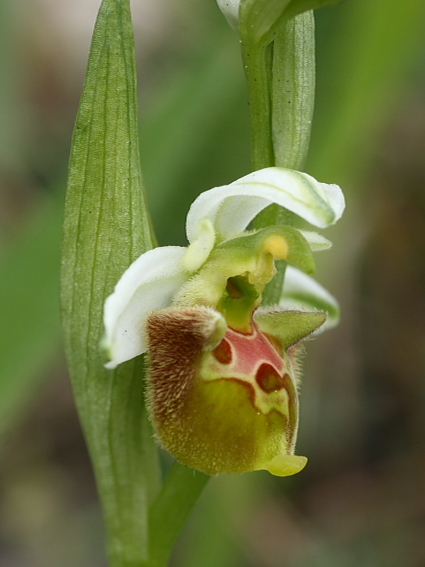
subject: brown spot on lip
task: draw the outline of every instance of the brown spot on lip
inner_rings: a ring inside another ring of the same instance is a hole
[[[285,375],[283,378],[273,366],[267,363],[263,363],[258,370],[256,374],[256,380],[260,388],[266,393],[271,393],[283,389],[286,385]]]
[[[228,341],[224,337],[219,344],[212,352],[217,361],[223,364],[230,364],[232,361],[232,349]]]

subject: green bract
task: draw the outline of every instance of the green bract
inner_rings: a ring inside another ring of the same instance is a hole
[[[256,214],[273,202],[283,206],[316,226],[324,227],[334,223],[343,213],[344,200],[339,186],[322,184],[305,174],[280,168],[268,168],[249,175],[227,186],[215,188],[200,195],[191,206],[187,219],[188,248],[176,247],[157,248],[144,254],[129,267],[105,303],[104,319],[106,332],[103,345],[110,360],[105,366],[111,368],[146,351],[149,355],[148,393],[150,413],[159,441],[181,462],[210,474],[266,469],[281,476],[297,473],[306,464],[306,458],[294,456],[298,419],[298,400],[296,370],[296,356],[299,342],[324,325],[327,311],[337,310],[337,302],[309,276],[314,270],[312,250],[327,248],[331,244],[318,234],[298,230],[290,226],[273,226],[255,231],[244,231]],[[285,309],[279,305],[267,310],[261,307],[262,291],[276,274],[275,260],[287,261],[289,283],[301,274],[304,279],[299,292],[309,295],[310,308]],[[313,288],[317,291],[321,310],[314,309]]]

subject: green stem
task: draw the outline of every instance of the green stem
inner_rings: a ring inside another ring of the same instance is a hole
[[[162,567],[166,566],[176,540],[184,526],[195,504],[207,483],[211,477],[201,472],[186,467],[175,462],[168,474],[160,494],[151,506],[149,526],[150,532],[150,554],[149,567]]]
[[[252,146],[252,164],[254,170],[265,167],[276,166],[299,170],[303,167],[308,149],[314,104],[315,76],[314,31],[314,20],[312,10],[283,22],[274,30],[268,46],[253,44],[243,45],[244,59],[248,84],[250,107]],[[294,214],[276,205],[271,205],[259,214],[253,223],[253,227],[258,229],[277,224],[294,224]],[[282,262],[278,267],[278,273],[264,291],[263,300],[266,305],[278,303],[283,284],[286,264]]]
[[[271,65],[270,48],[249,43],[242,42],[242,54],[247,82],[250,114],[251,132],[251,160],[253,171],[274,165],[274,159],[272,135],[272,111],[270,91],[271,75]]]

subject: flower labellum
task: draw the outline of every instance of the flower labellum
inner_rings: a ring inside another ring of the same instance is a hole
[[[321,184],[306,174],[278,168],[268,168],[249,175],[225,187],[220,187],[201,194],[191,207],[187,220],[188,247],[157,248],[144,254],[129,267],[105,303],[105,337],[103,346],[110,361],[105,365],[112,369],[122,362],[147,351],[149,364],[147,383],[148,408],[158,440],[179,462],[210,474],[243,472],[264,469],[280,477],[295,474],[305,466],[307,459],[294,454],[298,425],[298,357],[303,339],[337,321],[337,304],[333,297],[309,276],[315,271],[312,251],[328,248],[331,244],[319,234],[298,230],[291,226],[274,226],[255,231],[245,231],[246,227],[261,209],[274,202],[286,207],[315,226],[324,227],[334,223],[342,214],[344,202],[340,187]],[[279,306],[264,308],[261,304],[263,289],[276,275],[275,260],[287,262],[287,275]]]
[[[307,462],[306,458],[293,455],[298,425],[298,398],[296,378],[296,346],[286,352],[284,343],[277,337],[264,333],[254,318],[251,324],[251,332],[246,333],[225,327],[225,320],[208,307],[178,308],[171,307],[154,313],[148,319],[151,369],[150,373],[149,396],[153,421],[160,441],[180,462],[210,474],[243,472],[251,470],[265,469],[279,476],[291,475],[301,470]],[[322,313],[285,312],[295,317],[309,316],[310,331],[320,326],[327,317]],[[224,335],[217,345],[217,338],[224,330]]]

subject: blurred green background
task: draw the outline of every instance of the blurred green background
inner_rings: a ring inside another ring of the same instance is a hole
[[[347,0],[340,5],[317,11],[317,104],[307,171],[323,181],[339,183],[346,192],[348,207],[342,222],[325,233],[335,244],[331,251],[317,257],[318,277],[341,301],[343,316],[340,326],[308,345],[301,397],[301,426],[297,453],[309,456],[309,467],[298,476],[280,480],[262,472],[212,479],[174,552],[173,567],[423,567],[425,563],[425,78],[424,0]],[[0,566],[14,567],[105,567],[104,532],[90,464],[74,407],[60,342],[58,291],[61,211],[72,130],[83,81],[91,33],[99,0],[0,0]],[[185,244],[184,219],[190,203],[200,191],[231,181],[249,171],[249,135],[247,99],[237,39],[211,0],[133,0],[133,13],[138,54],[143,173],[160,244]]]

